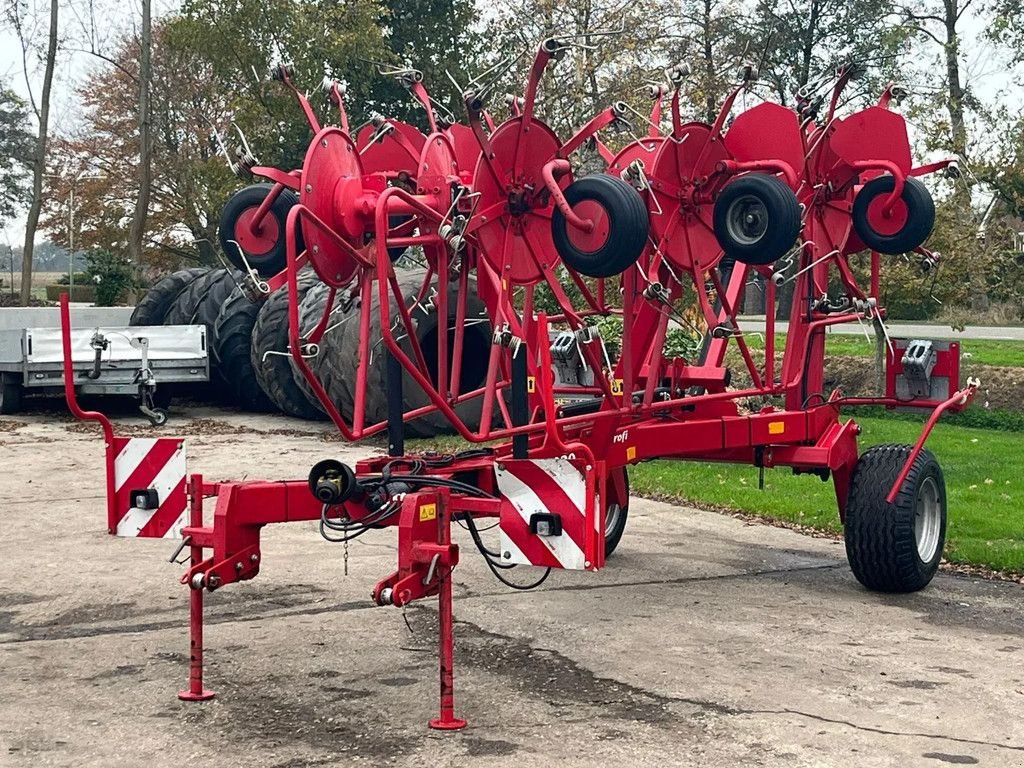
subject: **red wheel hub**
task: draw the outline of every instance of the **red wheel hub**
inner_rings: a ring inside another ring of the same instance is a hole
[[[572,207],[574,212],[584,220],[589,220],[593,222],[593,229],[589,232],[575,227],[567,222],[566,230],[567,236],[571,244],[583,253],[593,253],[598,251],[607,243],[610,233],[610,220],[606,209],[599,202],[592,200],[584,200]]]
[[[887,215],[884,209],[890,193],[883,193],[878,195],[869,203],[866,213],[866,220],[873,231],[884,236],[892,236],[897,234],[906,226],[908,219],[908,210],[905,202],[901,199],[896,200]]]
[[[242,211],[235,224],[234,231],[234,238],[245,253],[252,256],[264,256],[275,248],[280,240],[280,226],[275,216],[269,210],[258,225],[254,227],[254,218],[259,206],[253,206]]]

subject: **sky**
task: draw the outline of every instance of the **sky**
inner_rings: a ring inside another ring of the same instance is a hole
[[[1019,111],[1024,104],[1021,72],[1009,72],[991,43],[984,39],[983,22],[975,15],[966,16],[963,27],[965,39],[963,69],[968,82],[984,103],[1000,102],[1010,104]],[[61,33],[67,40],[67,48],[88,48],[91,43],[71,42],[70,37],[83,38],[83,30],[97,29],[95,44],[101,52],[109,42],[123,32],[131,30],[141,17],[140,1],[88,0],[84,6],[80,1],[70,4],[61,3]],[[75,99],[75,89],[91,69],[103,63],[87,51],[62,50],[54,80],[51,114],[51,129],[54,134],[72,130],[81,114]],[[22,67],[21,50],[17,38],[5,21],[0,27],[0,79],[25,98],[28,94]],[[25,218],[23,214],[0,232],[0,245],[21,245],[24,239]],[[154,0],[153,11],[155,16],[171,12],[179,6],[175,0]],[[45,38],[48,6],[47,0],[21,0],[31,6],[38,6],[44,15],[39,32]],[[34,88],[40,89],[42,67],[34,81]],[[93,24],[90,18],[97,18],[98,22]],[[37,242],[46,238],[37,235]],[[915,130],[911,125],[911,140]]]

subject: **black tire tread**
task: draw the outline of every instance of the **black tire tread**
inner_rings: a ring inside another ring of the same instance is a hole
[[[177,298],[192,282],[210,271],[209,267],[193,267],[176,271],[163,277],[150,287],[134,309],[128,324],[134,326],[163,325],[165,317]]]
[[[211,346],[216,360],[217,372],[225,386],[227,398],[236,406],[250,412],[273,412],[277,408],[259,384],[251,359],[252,333],[261,304],[250,300],[243,290],[236,288],[221,308],[214,325],[214,339]]]
[[[897,497],[895,504],[890,505],[885,499],[912,450],[908,445],[887,444],[873,447],[860,456],[851,479],[845,519],[845,545],[850,566],[858,581],[872,591],[900,593],[917,591],[929,583],[938,566],[945,534],[945,523],[942,529],[939,552],[933,564],[922,564],[917,551],[914,529],[917,484],[923,473],[936,473],[944,509],[945,489],[941,469],[933,454],[924,449],[916,459]]]
[[[270,351],[284,353],[289,350],[288,292],[285,286],[272,293],[260,308],[252,334],[251,359],[260,386],[277,407],[287,415],[310,420],[323,419],[322,413],[309,402],[305,395],[295,382],[289,357],[281,354],[265,354]],[[308,290],[312,288],[317,279],[313,273],[305,272],[299,275],[298,294],[300,303]]]
[[[726,255],[748,265],[768,265],[781,258],[793,245],[799,235],[802,221],[801,207],[795,194],[787,184],[777,177],[764,173],[748,173],[732,180],[724,187],[714,205],[713,218],[715,236]],[[728,208],[738,198],[747,194],[758,197],[763,201],[768,211],[769,229],[759,242],[751,244],[735,242],[730,235],[726,224]]]

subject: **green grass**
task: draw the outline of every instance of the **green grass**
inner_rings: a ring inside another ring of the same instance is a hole
[[[963,362],[970,364],[1010,367],[1024,367],[1024,341],[1006,340],[981,340],[967,339],[960,342]],[[863,334],[839,334],[833,333],[826,336],[826,351],[828,355],[870,357],[874,355],[874,340],[869,341]],[[762,338],[751,334],[746,340],[751,349],[763,349],[764,345]],[[776,338],[776,349],[780,351],[784,349],[786,334],[778,334]],[[890,329],[890,332],[898,333],[898,330]]]
[[[939,423],[926,446],[936,455],[945,473],[949,515],[946,555],[950,561],[988,566],[999,570],[1024,571],[1024,435],[956,426]],[[630,468],[631,489],[638,494],[672,498],[774,518],[835,532],[841,531],[832,484],[808,475],[795,476],[787,469],[766,470],[765,490],[758,490],[757,468],[731,465],[655,461]],[[883,443],[914,443],[919,433],[920,423],[875,417],[857,418],[863,429],[860,441],[861,451],[872,445]]]
[[[926,447],[936,455],[946,476],[949,519],[945,557],[955,562],[986,566],[999,570],[1024,572],[1024,434],[960,426],[939,422]],[[675,461],[653,461],[630,467],[631,491],[638,495],[672,499],[713,507],[731,509],[839,533],[841,528],[832,484],[809,475],[795,476],[785,467],[766,471],[764,491],[758,489],[758,469],[749,466]],[[863,430],[860,440],[860,451],[881,443],[915,443],[920,431],[921,421],[872,415],[856,418]],[[464,441],[454,437],[407,441],[408,451],[457,451],[467,447]]]

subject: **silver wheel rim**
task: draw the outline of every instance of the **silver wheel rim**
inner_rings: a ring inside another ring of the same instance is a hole
[[[755,244],[765,236],[768,228],[768,213],[767,208],[761,199],[752,195],[742,195],[729,206],[726,217],[726,228],[730,236],[736,243],[747,246]]]
[[[942,522],[941,501],[938,487],[933,477],[926,477],[922,482],[917,495],[914,526],[915,536],[919,558],[926,563],[932,562],[939,544]]]
[[[606,538],[613,533],[618,523],[622,510],[621,506],[617,503],[609,503],[606,509],[606,519],[605,534]]]

